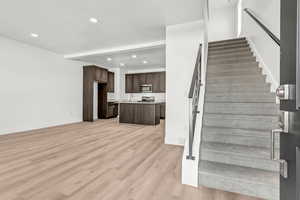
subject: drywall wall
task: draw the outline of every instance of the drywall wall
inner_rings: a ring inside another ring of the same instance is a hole
[[[62,55],[58,55],[54,53],[12,40],[0,37],[0,59],[1,63],[0,70],[0,97],[1,101],[0,108],[0,134],[4,134],[58,125],[82,121],[82,69],[83,63],[64,59]]]
[[[98,119],[98,82],[94,81],[94,86],[93,90],[94,88],[93,99],[93,119],[96,120]]]
[[[272,83],[272,92],[278,86],[280,78],[280,48],[247,14],[243,10],[242,17],[242,36],[247,37],[260,65],[263,69],[263,73],[267,75],[267,81]],[[242,7],[251,9],[256,17],[262,21],[279,39],[280,37],[280,0],[270,0],[266,1],[256,0],[243,0]]]
[[[193,22],[179,25],[167,26],[166,31],[166,121],[165,144],[184,145],[186,139],[188,134],[188,126],[189,122],[188,117],[188,110],[189,106],[188,93],[190,86],[193,72],[200,43],[202,43],[203,35],[203,25],[201,21]]]
[[[156,100],[161,101],[165,101],[165,93],[137,93],[129,94],[125,92],[125,74],[142,73],[152,72],[156,72],[165,71],[165,67],[156,67],[158,68],[140,69],[136,69],[118,68],[108,69],[111,71],[115,72],[115,93],[109,93],[108,98],[108,100],[114,101],[114,100],[118,101],[119,100],[130,100],[132,101],[141,100],[142,96],[154,96]]]
[[[235,38],[237,34],[236,15],[237,15],[236,10],[236,6],[232,5],[233,6],[228,6],[210,10],[209,20],[207,24],[208,32],[208,41],[215,41],[229,39]]]

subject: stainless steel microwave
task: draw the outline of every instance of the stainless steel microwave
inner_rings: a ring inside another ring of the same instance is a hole
[[[144,84],[140,86],[140,91],[143,93],[152,93],[152,84]]]

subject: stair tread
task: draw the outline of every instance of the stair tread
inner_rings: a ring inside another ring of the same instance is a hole
[[[219,47],[223,47],[235,45],[248,45],[250,44],[246,41],[234,41],[232,42],[228,42],[224,43],[223,41],[223,43],[213,44],[209,44],[208,47],[210,48]]]
[[[252,129],[255,130],[269,130],[277,128],[279,128],[280,123],[279,118],[279,116],[269,115],[257,115],[235,114],[224,114],[216,113],[218,114],[210,113],[204,113],[203,124],[206,126],[222,126],[232,128]]]
[[[236,96],[227,95],[227,96],[224,94],[221,95],[217,93],[214,94],[206,95],[206,102],[228,102],[237,103],[244,102],[242,103],[263,102],[261,103],[267,102],[274,103],[276,102],[275,97],[269,96],[266,95],[268,94],[263,94],[266,96],[257,97],[251,96],[251,93],[244,93],[245,95],[240,96],[236,95]],[[247,94],[250,94],[249,97],[244,96]]]
[[[230,44],[215,46],[209,46],[208,49],[211,50],[218,50],[229,49],[242,48],[240,47],[245,48],[250,48],[249,44],[247,43],[236,43],[238,44],[232,43],[234,44]]]
[[[270,158],[270,149],[266,147],[257,147],[235,144],[226,143],[208,142],[204,141],[202,145],[203,145],[203,150],[205,151],[220,152],[233,155],[245,157],[255,159],[264,159],[269,160]]]
[[[261,82],[255,83],[249,82],[251,83],[245,82],[240,82],[242,83],[234,82],[225,82],[221,83],[217,82],[218,83],[213,82],[209,82],[205,84],[207,85],[205,86],[210,87],[261,87],[270,86],[270,84],[269,83]]]
[[[262,74],[262,70],[245,38],[236,38],[234,39],[226,40],[209,43],[205,98],[202,125],[202,133],[199,168],[199,185],[237,193],[268,199],[279,200],[279,163],[270,159],[270,131],[280,126],[279,107],[276,103],[276,98],[275,94],[270,92],[271,84],[266,83],[266,76]],[[279,142],[279,137],[276,137],[276,154],[278,154]]]
[[[245,37],[242,37],[238,38],[234,38],[223,40],[209,42],[209,44],[214,44],[224,42],[239,41],[239,40],[246,41],[247,41]]]
[[[215,176],[219,176],[227,178],[239,180],[239,182],[253,182],[257,184],[267,184],[274,187],[279,187],[279,177],[278,173],[264,170],[238,166],[220,163],[218,163],[207,161],[200,161],[199,173],[202,174],[210,174]]]
[[[209,54],[213,54],[217,52],[220,53],[234,52],[247,51],[251,51],[250,46],[237,46],[239,47],[231,48],[210,48],[209,50]]]
[[[210,94],[205,95],[208,96],[212,96],[227,97],[235,97],[254,98],[264,99],[265,98],[273,98],[275,101],[275,94],[273,93],[263,93],[263,94],[260,92],[249,92],[245,93],[235,92],[210,92]],[[253,95],[257,95],[258,96],[255,96]]]
[[[251,52],[237,52],[235,53],[229,53],[225,55],[209,55],[208,57],[209,59],[216,58],[233,58],[237,56],[242,57],[249,57],[247,56],[253,57],[253,53]]]
[[[279,106],[273,103],[268,103],[258,102],[260,103],[252,102],[248,103],[238,102],[221,102],[223,103],[217,102],[206,102],[204,108],[204,112],[206,113],[210,113],[231,114],[236,114],[257,115],[276,115],[276,117],[279,113]]]
[[[212,132],[219,134],[227,135],[229,134],[241,136],[256,137],[265,137],[270,138],[270,133],[269,131],[259,130],[246,129],[238,128],[223,127],[213,126],[203,126],[203,130],[207,132],[211,131]]]
[[[258,62],[256,61],[246,61],[248,62],[238,63],[240,62],[225,64],[208,64],[208,66],[215,66],[219,67],[226,66],[237,66],[235,65],[242,66],[250,66],[248,65],[252,66],[251,65],[256,67],[257,65],[258,67]]]
[[[237,57],[235,56],[229,57],[225,57],[217,58],[219,57],[208,58],[209,63],[211,61],[232,61],[239,62],[240,60],[244,61],[242,60],[255,60],[257,59],[253,56],[248,55],[246,56],[241,56]]]
[[[210,114],[205,114],[205,117],[218,118],[222,118],[222,119],[226,118],[229,119],[246,120],[264,120],[273,121],[277,121],[279,120],[279,116],[277,115],[256,115],[238,114],[212,114],[208,113]]]
[[[208,58],[216,58],[225,57],[223,58],[230,57],[234,57],[242,55],[243,56],[254,56],[253,52],[252,52],[249,50],[245,51],[242,51],[232,52],[217,54],[212,53],[208,52]]]
[[[233,144],[249,146],[256,147],[265,147],[265,148],[270,146],[271,139],[270,136],[270,131],[259,131],[244,129],[245,130],[239,129],[230,128],[216,127],[203,127],[203,135],[202,140],[206,142],[211,142],[229,144]],[[275,140],[275,144],[277,149],[279,148],[279,135]],[[222,161],[224,162],[224,158]]]

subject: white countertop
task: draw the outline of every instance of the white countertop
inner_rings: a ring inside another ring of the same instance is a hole
[[[118,101],[107,101],[110,102],[122,103],[127,104],[158,104],[165,103],[165,101],[159,101],[149,102],[135,101],[131,101],[122,100]]]

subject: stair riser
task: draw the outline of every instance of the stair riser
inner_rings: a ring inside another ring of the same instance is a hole
[[[208,62],[209,65],[226,64],[240,64],[252,62],[254,62],[257,60],[253,57],[249,57],[251,58],[244,58],[228,59],[224,59],[218,60],[214,59],[210,59]]]
[[[257,76],[257,78],[260,77],[261,73],[262,72],[259,72],[255,70],[255,71],[250,72],[250,70],[248,73],[237,71],[231,72],[227,72],[211,73],[207,73],[207,79],[222,77],[222,78],[227,77],[233,78],[235,77],[239,78],[246,77],[251,75],[252,76]],[[252,80],[252,83],[256,83],[255,82],[256,79]]]
[[[269,171],[278,172],[279,170],[279,163],[276,161],[272,161],[269,156],[266,156],[266,158],[259,159],[259,158],[256,159],[247,157],[244,155],[239,155],[229,154],[221,152],[216,152],[203,149],[202,151],[201,149],[201,160],[203,160],[220,163],[234,165],[244,167],[249,167],[257,169],[267,170]]]
[[[266,137],[258,136],[246,136],[230,134],[216,133],[205,132],[205,134],[203,134],[203,141],[206,142],[212,142],[219,143],[232,144],[249,146],[256,147],[269,147],[270,145],[270,133],[266,134]],[[277,139],[276,142],[276,148],[279,148],[279,139]]]
[[[254,79],[256,83],[264,82],[265,81],[265,77],[261,76],[247,76],[239,77],[235,76],[235,77],[230,76],[224,77],[218,77],[210,76],[212,77],[207,77],[207,79],[206,83],[208,84],[212,83],[219,84],[241,84],[245,83],[249,84],[253,84],[254,80],[253,82]]]
[[[247,44],[249,43],[245,40],[237,40],[239,41],[226,42],[222,42],[214,44],[209,44],[209,47],[217,47],[229,45],[237,45],[244,44],[242,45]]]
[[[251,50],[251,49],[247,47],[246,48],[242,48],[228,49],[219,50],[217,49],[213,50],[209,50],[208,53],[209,57],[211,55],[219,55],[231,53],[242,53],[249,52],[250,54]]]
[[[249,55],[242,55],[236,56],[236,55],[234,56],[230,56],[232,57],[228,56],[224,57],[223,55],[223,57],[219,56],[214,56],[208,57],[208,59],[209,63],[211,61],[235,61],[237,62],[241,60],[249,59],[254,59],[254,61],[257,61],[254,58],[256,57]]]
[[[243,54],[252,54],[251,50],[247,49],[239,49],[238,51],[234,51],[230,50],[226,51],[214,51],[208,52],[208,58],[215,57],[225,57],[234,55],[238,54],[236,55]]]
[[[258,69],[259,64],[258,66],[258,62],[255,62],[251,61],[253,62],[249,61],[251,62],[247,61],[249,62],[240,63],[236,63],[220,64],[208,64],[208,68],[215,67],[221,68],[236,67],[244,68],[249,67],[257,67]]]
[[[253,57],[253,53],[245,52],[247,53],[238,53],[234,54],[220,55],[212,55],[208,56],[208,60],[213,59],[233,59],[238,57],[239,58],[244,58]]]
[[[267,97],[269,96],[263,97],[251,97],[241,96],[225,95],[214,94],[210,95],[207,95],[206,98],[206,102],[228,102],[237,103],[248,102],[252,102],[257,103],[255,102],[268,103],[274,103],[276,102],[275,97]]]
[[[233,39],[225,40],[217,41],[209,42],[209,45],[213,45],[227,43],[228,44],[229,43],[236,42],[247,41],[246,38],[235,38],[237,39]]]
[[[271,90],[268,88],[263,88],[255,87],[257,88],[240,87],[229,88],[223,87],[219,87],[221,88],[206,88],[206,91],[212,93],[241,93],[239,94],[248,93],[259,93],[266,94]]]
[[[261,80],[264,79],[265,81],[265,76],[262,75],[261,69],[257,69],[259,70],[254,70],[251,74],[248,72],[241,71],[225,72],[207,73],[207,80],[214,80],[218,79],[229,80],[243,80],[252,78],[251,82],[248,83],[256,83],[257,80]]]
[[[233,44],[231,45],[215,46],[209,46],[209,51],[214,50],[212,51],[217,50],[225,50],[229,49],[244,48],[249,48],[249,45],[247,44]]]
[[[217,82],[219,83],[214,82],[206,83],[206,88],[213,88],[211,89],[218,88],[238,88],[236,87],[245,88],[262,88],[260,87],[270,88],[270,84],[267,84],[261,81],[261,83],[260,85],[256,83],[257,84],[253,84],[248,82]]]
[[[276,121],[273,119],[260,119],[262,120],[256,119],[247,119],[249,120],[243,119],[236,119],[238,118],[233,119],[224,117],[220,115],[217,117],[204,117],[204,118],[203,122],[205,126],[212,126],[230,128],[239,128],[244,129],[263,130],[271,130],[279,127],[278,124],[279,124],[278,120]]]
[[[248,103],[205,103],[204,109],[205,113],[211,113],[230,114],[238,114],[257,115],[278,115],[279,111],[278,107],[274,104],[266,104],[252,103],[254,104]]]
[[[235,72],[237,71],[243,73],[241,72],[248,73],[249,71],[252,72],[261,72],[261,69],[259,67],[251,65],[246,65],[242,66],[236,65],[230,65],[214,66],[212,65],[208,67],[207,72],[208,73],[214,73],[231,72]]]
[[[247,51],[243,52],[233,52],[232,54],[232,52],[220,54],[210,54],[209,53],[208,58],[229,58],[233,57],[246,56],[253,56],[253,53],[250,51]]]
[[[258,187],[258,184],[254,182],[253,183],[249,182],[240,182],[235,179],[229,179],[225,177],[216,176],[209,174],[201,174],[200,172],[199,177],[199,185],[220,190],[233,192],[256,197],[262,198],[270,200],[279,200],[279,188],[273,185],[269,184],[260,184]]]

